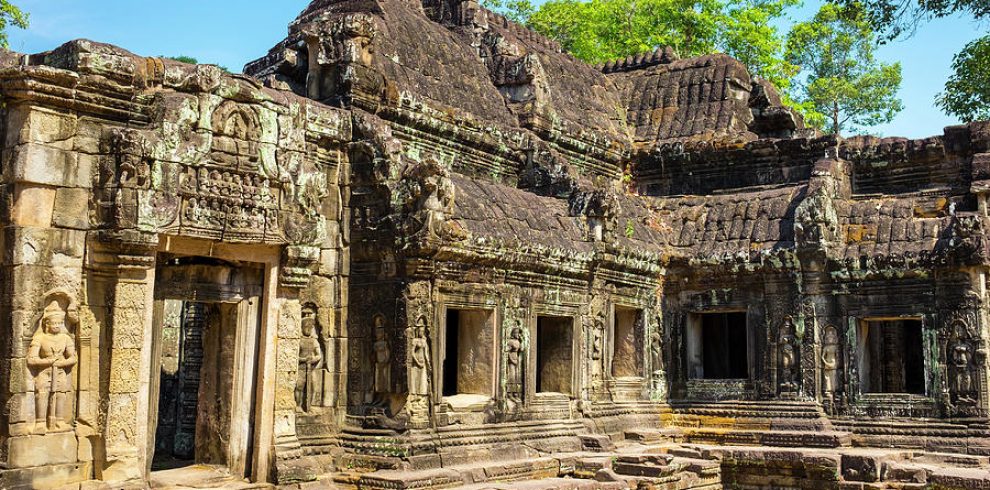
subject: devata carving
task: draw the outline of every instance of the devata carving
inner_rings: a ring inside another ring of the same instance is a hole
[[[378,314],[374,318],[374,328],[376,340],[373,345],[374,355],[374,387],[375,401],[381,403],[386,399],[386,395],[392,392],[391,383],[391,352],[389,344],[386,339],[385,322],[384,315]]]
[[[948,354],[952,384],[951,388],[954,393],[954,403],[961,405],[974,405],[979,395],[975,389],[973,371],[974,367],[974,354],[967,325],[961,320],[956,320],[952,325],[952,338]]]
[[[665,390],[666,378],[665,369],[663,359],[663,336],[658,327],[654,327],[650,337],[650,354],[653,377],[652,375],[653,390],[656,395],[662,396]]]
[[[780,358],[780,377],[779,381],[780,385],[780,389],[782,393],[792,393],[798,391],[798,383],[799,355],[794,334],[795,330],[792,317],[785,317],[784,322],[780,330],[779,352]]]
[[[520,321],[516,320],[510,334],[509,338],[506,342],[506,393],[511,402],[518,404],[521,400],[524,392],[524,370],[522,364],[524,360],[524,336]]]
[[[74,387],[70,373],[78,361],[74,337],[67,330],[70,309],[74,311],[74,303],[67,294],[55,292],[48,295],[45,300],[45,306],[28,349],[27,363],[34,377],[35,403],[35,425],[34,432],[38,434],[71,430]]]
[[[316,326],[316,320],[315,311],[309,308],[304,308],[301,324],[302,334],[300,341],[297,378],[295,393],[297,408],[304,413],[312,412],[312,408],[322,403],[323,377],[322,367],[324,363],[324,359]]]
[[[824,338],[821,357],[823,373],[823,391],[831,398],[837,390],[839,385],[838,378],[839,354],[839,342],[837,329],[831,325],[827,325],[824,331]]]
[[[425,317],[420,317],[416,322],[411,338],[409,380],[409,394],[414,395],[429,396],[429,365],[430,353],[427,335],[427,321]]]

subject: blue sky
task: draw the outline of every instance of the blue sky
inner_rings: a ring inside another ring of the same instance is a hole
[[[115,44],[143,56],[192,56],[205,63],[218,63],[238,72],[247,62],[263,55],[286,34],[287,26],[307,4],[308,0],[173,0],[167,1],[131,0],[15,0],[15,4],[31,14],[31,26],[27,31],[10,30],[11,49],[31,53],[49,50],[71,39],[82,38]],[[942,133],[942,127],[959,122],[939,112],[932,102],[949,75],[952,56],[967,43],[985,33],[987,26],[958,17],[933,21],[922,26],[913,37],[884,46],[878,53],[883,60],[902,62],[904,80],[900,95],[906,107],[892,123],[876,128],[877,132],[890,136],[922,137]],[[819,3],[809,0],[804,7],[791,13],[794,20],[803,20],[813,14]]]

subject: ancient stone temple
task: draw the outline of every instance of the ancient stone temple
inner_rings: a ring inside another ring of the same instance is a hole
[[[583,64],[546,39],[466,0],[316,0],[290,26],[287,38],[239,74],[130,53],[91,41],[72,41],[49,53],[0,55],[0,408],[0,488],[104,489],[158,487],[427,489],[432,488],[684,489],[753,488],[990,488],[990,425],[988,197],[990,193],[990,123],[970,123],[923,140],[823,137],[781,104],[777,90],[725,55],[682,59],[671,49],[597,66]]]

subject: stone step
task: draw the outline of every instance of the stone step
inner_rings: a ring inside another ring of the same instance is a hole
[[[832,431],[811,432],[807,431],[769,431],[729,430],[698,428],[698,429],[684,429],[684,441],[689,443],[734,446],[753,446],[811,448],[827,448],[850,447],[852,443],[852,435],[846,432]]]

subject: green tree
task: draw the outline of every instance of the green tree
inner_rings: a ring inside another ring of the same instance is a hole
[[[866,13],[866,17],[879,36],[881,42],[888,42],[900,37],[912,35],[918,26],[932,19],[956,14],[971,15],[975,21],[990,21],[990,0],[828,0],[843,6],[860,5]],[[954,73],[945,84],[945,90],[936,97],[936,104],[948,114],[967,120],[978,118],[990,118],[990,110],[984,108],[990,101],[987,89],[990,83],[987,65],[990,54],[990,42],[984,37],[969,43],[953,60]]]
[[[800,67],[805,73],[797,82],[793,91],[794,98],[806,109],[806,122],[817,127],[822,127],[831,134],[839,134],[844,130],[859,132],[866,128],[891,121],[903,106],[897,95],[901,80],[900,63],[885,64],[876,60],[874,52],[877,43],[875,34],[869,21],[856,7],[844,8],[825,3],[812,20],[794,25],[787,39],[786,60]]]
[[[964,121],[970,121],[980,119],[990,119],[990,34],[967,44],[960,53],[954,57],[952,67],[954,72],[946,83],[944,92],[938,95],[936,102],[946,113],[958,117]]]
[[[9,49],[9,39],[7,33],[7,29],[10,24],[22,29],[26,29],[29,24],[29,15],[16,6],[11,3],[7,0],[0,0],[0,48]]]
[[[959,13],[972,15],[976,20],[990,19],[990,0],[829,0],[837,5],[847,8],[859,7],[882,42],[890,41],[904,35],[910,35],[919,24],[934,18],[940,18]]]
[[[485,4],[561,43],[562,47],[575,56],[590,63],[597,63],[652,51],[659,47],[670,46],[683,56],[693,56],[723,52],[740,60],[754,73],[781,87],[787,87],[797,70],[784,59],[784,37],[774,25],[773,21],[782,17],[787,9],[801,0],[549,0],[537,8],[528,0],[486,0]]]

